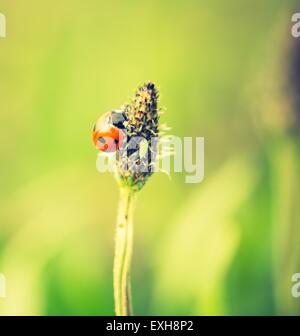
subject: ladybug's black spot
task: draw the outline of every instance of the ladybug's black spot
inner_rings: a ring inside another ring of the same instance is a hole
[[[104,138],[102,137],[101,137],[97,140],[100,142],[104,144],[106,142]]]
[[[114,139],[115,144],[118,144],[119,142],[119,140],[118,139]]]

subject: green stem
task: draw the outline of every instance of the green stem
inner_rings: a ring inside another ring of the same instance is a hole
[[[115,242],[114,274],[114,286],[115,308],[115,312],[117,316],[131,316],[132,314],[131,292],[130,287],[130,273],[133,244],[133,224],[132,220],[135,195],[133,191],[128,188],[121,188],[119,209],[116,229]]]
[[[293,274],[298,272],[300,263],[299,226],[299,215],[298,206],[300,198],[299,191],[299,146],[294,139],[290,139],[286,137],[277,141],[272,148],[271,155],[273,202],[274,206],[273,213],[273,268],[275,297],[278,314],[283,315],[293,315],[299,312],[299,302],[292,297],[290,293],[292,285],[291,278]]]

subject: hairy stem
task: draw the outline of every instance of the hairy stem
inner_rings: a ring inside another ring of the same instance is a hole
[[[119,209],[116,229],[115,240],[114,274],[114,287],[115,309],[116,316],[132,316],[132,304],[130,282],[130,273],[133,244],[133,224],[132,220],[135,194],[130,188],[121,188]]]

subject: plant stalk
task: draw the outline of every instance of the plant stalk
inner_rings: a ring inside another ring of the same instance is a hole
[[[130,280],[130,274],[133,244],[133,221],[132,221],[135,196],[135,192],[129,188],[123,187],[120,190],[120,199],[115,238],[115,245],[114,268],[113,274],[114,278],[114,287],[115,309],[116,316],[132,316],[132,304]]]

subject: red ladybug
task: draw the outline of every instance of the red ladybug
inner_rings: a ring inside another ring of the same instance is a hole
[[[122,144],[124,138],[124,134],[122,130],[125,128],[123,124],[126,119],[124,113],[117,111],[114,111],[106,113],[98,119],[93,129],[92,138],[95,145],[101,151],[109,153],[114,152],[119,149]]]

